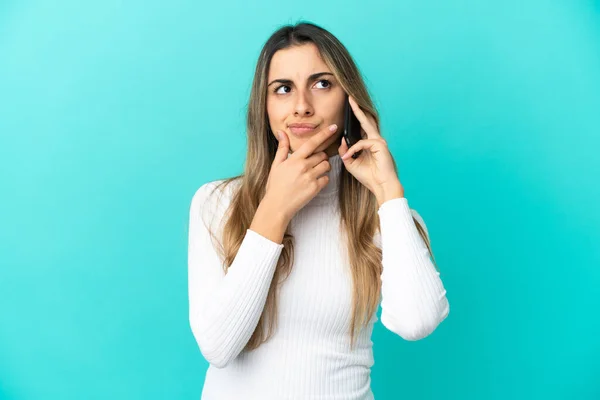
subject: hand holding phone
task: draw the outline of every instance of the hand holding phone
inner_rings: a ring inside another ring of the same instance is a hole
[[[360,123],[356,117],[349,102],[349,97],[350,96],[346,95],[344,110],[344,123],[343,136],[345,140],[348,147],[349,148],[357,142],[362,139],[361,131],[361,127]],[[351,156],[355,159],[363,152],[361,150]]]

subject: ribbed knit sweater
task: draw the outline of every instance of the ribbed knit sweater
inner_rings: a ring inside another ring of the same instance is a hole
[[[359,400],[372,399],[370,371],[374,363],[371,337],[374,324],[378,319],[375,313],[367,326],[359,331],[354,348],[350,347],[350,328],[353,284],[344,241],[339,230],[339,207],[336,196],[343,162],[338,154],[329,158],[332,168],[328,173],[330,180],[326,187],[294,216],[289,226],[294,238],[294,261],[291,274],[282,284],[278,293],[277,328],[273,337],[251,352],[243,351],[260,318],[278,259],[284,246],[248,229],[232,264],[226,274],[206,228],[208,225],[218,235],[234,188],[230,184],[224,191],[211,193],[220,180],[206,183],[195,192],[190,207],[188,260],[189,314],[191,329],[203,356],[210,364],[206,373],[201,400],[280,400],[284,399]],[[431,261],[429,252],[414,223],[413,215],[427,231],[424,221],[416,211],[410,208],[405,197],[387,200],[379,208],[380,227],[373,240],[382,251],[381,323],[401,338],[412,341],[427,337],[449,314],[449,305],[440,275]]]

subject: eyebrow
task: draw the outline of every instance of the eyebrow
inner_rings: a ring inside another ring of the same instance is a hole
[[[329,75],[333,76],[333,73],[327,72],[319,72],[309,76],[308,80],[309,82],[317,79],[325,75]],[[268,84],[267,87],[271,86],[273,83],[277,83],[278,82],[284,84],[292,84],[293,82],[292,80],[288,79],[275,79]]]

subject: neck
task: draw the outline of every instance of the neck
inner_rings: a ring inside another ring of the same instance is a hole
[[[339,182],[341,174],[341,170],[343,168],[343,162],[339,154],[336,154],[328,158],[331,168],[326,174],[329,178],[327,185],[321,189],[321,190],[308,204],[312,205],[335,204],[337,200],[337,195],[339,191]]]

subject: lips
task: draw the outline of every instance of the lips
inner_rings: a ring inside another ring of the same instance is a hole
[[[288,126],[291,132],[296,135],[301,135],[310,133],[314,131],[318,126],[318,125],[307,123],[292,123],[294,124],[289,124]]]

